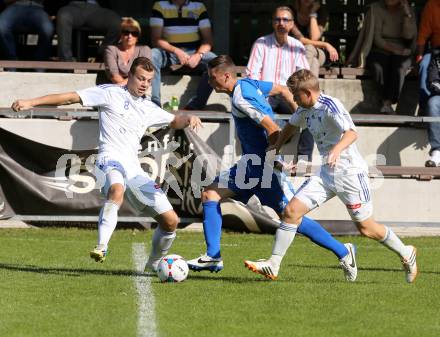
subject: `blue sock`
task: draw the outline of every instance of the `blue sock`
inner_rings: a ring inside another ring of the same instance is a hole
[[[222,216],[221,212],[220,203],[216,201],[207,201],[202,204],[204,217],[203,224],[205,240],[207,247],[207,255],[214,258],[218,258],[221,256],[220,251],[220,245],[222,222]]]
[[[331,251],[340,259],[348,254],[348,251],[344,244],[343,244],[337,240],[329,233],[317,222],[307,217],[303,217],[303,220],[298,228],[297,232],[309,238],[313,242],[318,245]]]

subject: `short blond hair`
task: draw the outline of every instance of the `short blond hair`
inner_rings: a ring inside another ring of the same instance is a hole
[[[139,37],[141,34],[141,29],[140,25],[138,21],[131,17],[124,17],[121,22],[120,28],[121,34],[123,30],[136,31],[139,33]]]
[[[319,81],[317,77],[309,70],[305,69],[301,69],[292,74],[288,79],[286,83],[290,91],[294,93],[300,90],[307,90],[318,91],[320,90],[319,85]]]

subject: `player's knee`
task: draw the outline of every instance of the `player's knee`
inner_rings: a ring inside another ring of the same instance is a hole
[[[177,228],[178,224],[180,221],[180,220],[177,214],[173,211],[166,214],[166,215],[160,223],[161,226],[164,231],[170,232],[174,232]]]
[[[373,232],[366,223],[362,221],[357,221],[359,222],[356,222],[357,227],[361,235],[370,238],[374,238],[374,234]]]
[[[113,201],[119,204],[120,205],[122,204],[124,195],[124,187],[120,184],[114,184],[109,188],[108,195],[108,199]]]
[[[283,220],[289,223],[299,223],[299,218],[300,220],[301,216],[296,210],[296,209],[293,204],[289,203],[285,208],[283,212]]]

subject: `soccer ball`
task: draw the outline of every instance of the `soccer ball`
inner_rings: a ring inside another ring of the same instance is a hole
[[[187,264],[185,260],[180,256],[175,254],[170,254],[172,255],[167,255],[162,258],[161,259],[158,265],[157,274],[159,278],[162,282],[182,282],[187,278],[189,269]]]

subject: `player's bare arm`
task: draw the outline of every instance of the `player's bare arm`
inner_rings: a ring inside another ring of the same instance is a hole
[[[298,106],[294,100],[293,94],[290,91],[287,86],[285,86],[277,84],[273,84],[273,86],[270,92],[269,91],[269,96],[271,96],[280,95],[287,104],[289,104],[292,109],[292,111],[296,111],[298,107]]]
[[[189,56],[186,52],[181,49],[174,46],[164,39],[163,38],[163,27],[151,27],[151,31],[150,35],[151,39],[151,42],[153,46],[164,50],[170,53],[174,53],[176,55],[179,60],[180,64],[184,65],[188,62]]]
[[[21,99],[14,101],[11,107],[14,111],[20,111],[32,108],[36,106],[47,105],[67,105],[77,103],[81,103],[80,96],[75,92],[66,92],[68,93],[53,94],[34,98],[30,99]]]
[[[180,114],[175,116],[174,120],[170,123],[170,127],[174,129],[183,129],[187,127],[189,127],[193,130],[197,131],[199,128],[203,127],[202,123],[199,117],[192,115],[182,114]]]
[[[270,151],[274,149],[275,149],[277,154],[279,152],[281,148],[292,136],[299,128],[289,123],[287,123],[278,135],[277,140],[275,144],[271,145],[270,144],[266,151]]]
[[[353,143],[355,142],[358,136],[356,131],[350,129],[345,132],[344,133],[340,140],[330,151],[328,155],[327,162],[327,164],[331,167],[335,167],[336,164],[340,156],[341,152]]]
[[[201,40],[201,44],[195,53],[189,57],[187,64],[189,67],[194,68],[199,64],[202,58],[203,54],[208,52],[211,51],[213,44],[213,40],[212,31],[210,27],[205,27],[207,28],[200,29]]]
[[[260,124],[266,131],[267,132],[269,145],[275,144],[278,138],[280,131],[280,129],[278,125],[273,121],[271,117],[267,116],[266,116],[261,120]]]

